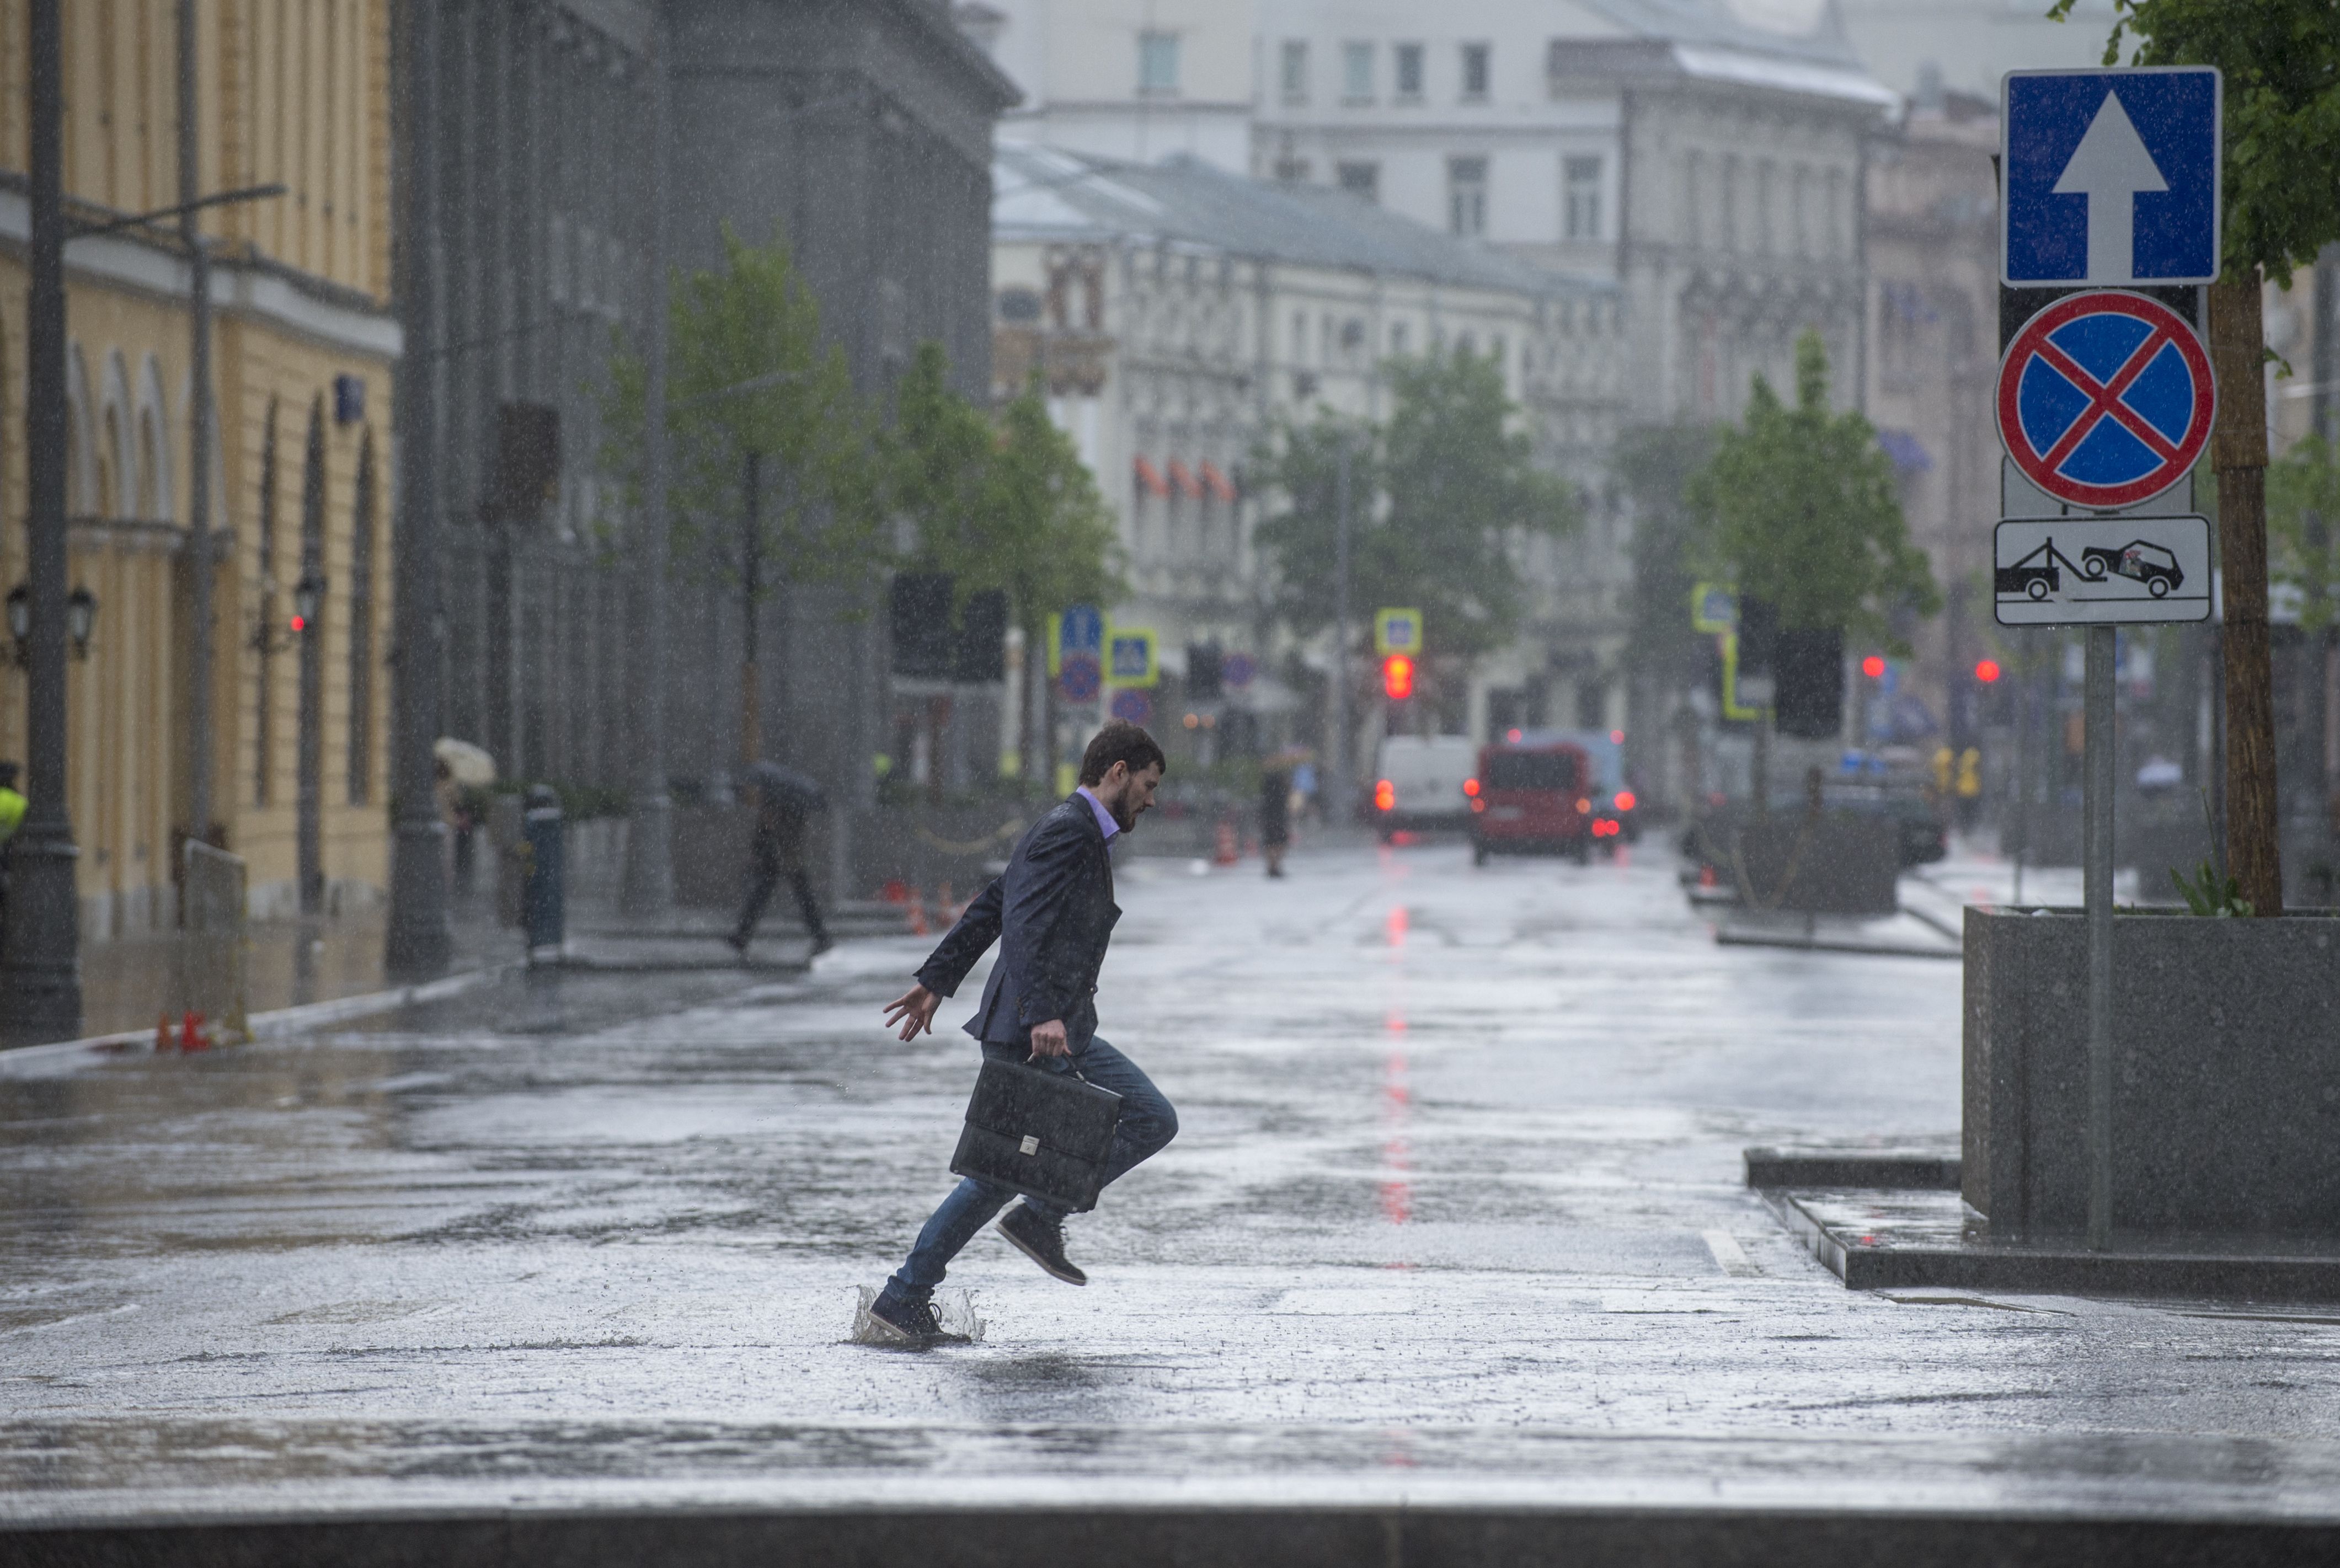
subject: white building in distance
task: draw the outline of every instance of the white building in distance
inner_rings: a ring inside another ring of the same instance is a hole
[[[996,126],[999,143],[1051,147],[1139,164],[1181,154],[1239,174],[1249,166],[1254,75],[1252,0],[966,0],[954,11],[962,27],[984,45],[1026,96]]]
[[[1537,624],[1518,649],[1482,662],[1448,726],[1482,734],[1489,704],[1542,671],[1547,646],[1598,621],[1578,600],[1613,602],[1623,585],[1591,573],[1586,562],[1613,557],[1614,511],[1597,489],[1623,403],[1623,323],[1613,286],[1572,280],[1502,253],[1467,244],[1334,190],[1273,186],[1186,158],[1143,166],[1036,148],[1002,147],[994,170],[995,382],[1008,396],[1039,366],[1058,425],[1071,432],[1117,515],[1134,599],[1112,610],[1116,623],[1154,629],[1172,676],[1182,676],[1187,647],[1209,641],[1274,670],[1286,650],[1271,625],[1251,533],[1262,509],[1244,481],[1254,449],[1279,414],[1304,422],[1320,406],[1367,420],[1388,417],[1387,360],[1456,345],[1494,356],[1547,464],[1594,490],[1586,539],[1532,546],[1525,565],[1541,589]],[[1330,666],[1323,639],[1306,656],[1318,671]]]
[[[1897,100],[1864,69],[1826,12],[1812,32],[1780,32],[1749,23],[1718,0],[1455,0],[1433,9],[1380,0],[1259,0],[1264,74],[1254,139],[1254,172],[1291,183],[1337,185],[1457,236],[1573,272],[1599,272],[1623,288],[1631,339],[1631,417],[1650,422],[1734,416],[1756,372],[1788,382],[1794,338],[1810,325],[1829,342],[1841,402],[1858,405],[1864,353],[1861,193],[1865,142]]]

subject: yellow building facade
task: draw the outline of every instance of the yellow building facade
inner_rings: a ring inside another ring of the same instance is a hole
[[[315,789],[310,906],[329,914],[375,900],[386,881],[390,711],[392,376],[400,338],[391,310],[390,0],[198,0],[198,188],[204,194],[282,183],[284,195],[207,211],[214,325],[213,836],[247,860],[254,916],[287,916],[302,905],[302,779]],[[191,268],[172,221],[163,228],[74,238],[67,246],[69,588],[85,588],[98,601],[93,636],[68,672],[68,802],[77,842],[84,941],[174,925],[178,843],[191,831],[187,671],[193,631],[189,549]],[[70,0],[64,6],[64,183],[69,217],[92,223],[178,203],[174,0]],[[0,0],[0,592],[25,577],[26,20],[25,0]],[[0,674],[0,758],[24,759],[27,685],[15,663]],[[294,593],[305,572],[325,585],[315,622],[294,630]]]

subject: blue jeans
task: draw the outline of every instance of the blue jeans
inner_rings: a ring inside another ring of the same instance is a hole
[[[1053,1071],[1070,1071],[1075,1065],[1091,1084],[1123,1097],[1112,1147],[1102,1177],[1108,1185],[1168,1144],[1179,1127],[1175,1110],[1140,1068],[1103,1039],[1095,1037],[1070,1058],[1042,1058],[1034,1064]],[[888,1279],[884,1295],[894,1302],[924,1303],[945,1276],[949,1261],[1016,1195],[1012,1189],[966,1176],[937,1209],[920,1233],[904,1266]],[[981,1047],[987,1057],[1021,1064],[1029,1058],[1028,1046],[986,1041]],[[1062,1220],[1065,1212],[1028,1197],[1024,1201],[1052,1219]]]

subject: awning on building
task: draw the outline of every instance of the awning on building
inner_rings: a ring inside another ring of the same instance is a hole
[[[1877,433],[1879,446],[1892,461],[1897,470],[1905,476],[1929,471],[1934,465],[1931,457],[1919,439],[1909,432],[1881,428]]]
[[[1185,499],[1201,499],[1204,494],[1203,487],[1183,460],[1172,459],[1169,464],[1168,476],[1172,488],[1178,496]]]
[[[1146,493],[1158,497],[1165,497],[1171,492],[1161,473],[1146,457],[1140,455],[1134,459],[1134,470],[1135,481]]]
[[[1232,504],[1237,501],[1237,492],[1229,480],[1215,465],[1206,461],[1201,464],[1200,474],[1203,483],[1211,497],[1223,502]]]

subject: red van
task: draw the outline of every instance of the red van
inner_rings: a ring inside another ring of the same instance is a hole
[[[1584,749],[1570,742],[1525,742],[1486,746],[1480,753],[1478,776],[1465,787],[1471,800],[1473,862],[1483,865],[1491,854],[1520,852],[1567,853],[1581,863],[1590,859],[1593,812],[1591,768]]]

